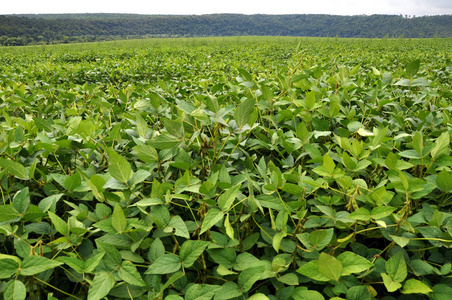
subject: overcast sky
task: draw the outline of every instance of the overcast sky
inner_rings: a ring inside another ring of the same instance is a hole
[[[452,14],[452,0],[275,0],[271,1],[261,0],[225,0],[221,1],[209,0],[123,0],[78,0],[74,1],[60,0],[0,0],[0,14],[47,13],[127,13],[150,14],[199,14],[222,13],[265,14],[337,14],[341,15],[378,14],[397,14],[423,16],[428,15]]]

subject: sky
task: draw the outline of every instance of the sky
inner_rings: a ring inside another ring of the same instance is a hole
[[[62,0],[0,0],[0,14],[24,14],[29,13],[33,14],[48,13],[126,13],[149,14],[192,14],[231,13],[254,14],[320,14],[353,15],[388,14],[418,16],[452,14],[452,0],[275,0],[271,1],[261,0],[225,0],[221,1],[207,0],[91,0],[66,1]]]

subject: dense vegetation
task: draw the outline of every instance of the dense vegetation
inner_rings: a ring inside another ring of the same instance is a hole
[[[99,300],[108,294],[108,299],[290,299],[449,299],[452,292],[452,212],[452,160],[450,155],[452,40],[366,40],[270,38],[213,38],[209,39],[168,39],[31,47],[5,47],[0,49],[0,195],[0,291],[6,299],[80,299]]]
[[[226,36],[274,36],[351,37],[371,38],[394,37],[426,38],[431,37],[452,37],[452,15],[416,17],[389,15],[355,16],[311,15],[244,15],[232,14],[175,16],[159,15],[90,14],[76,14],[56,15],[34,15],[0,16],[0,44],[7,45],[23,45],[37,43],[66,43],[70,42],[104,40],[130,37],[157,36],[163,37]]]

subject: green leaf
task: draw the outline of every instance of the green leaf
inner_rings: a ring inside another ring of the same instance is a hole
[[[140,112],[137,112],[136,114],[137,132],[140,138],[145,138],[149,128],[147,123],[142,117]]]
[[[209,242],[198,240],[186,240],[182,245],[180,249],[179,255],[185,269],[191,267],[198,258],[204,251],[206,247],[211,243]]]
[[[23,165],[17,162],[10,160],[4,159],[0,159],[0,167],[2,168],[16,177],[16,178],[25,180],[29,179],[27,170],[26,169]]]
[[[292,296],[294,300],[323,300],[325,299],[322,294],[321,294],[317,291],[304,289],[300,289],[300,290],[295,291],[293,295]]]
[[[148,258],[150,262],[154,262],[157,258],[162,256],[165,254],[165,250],[164,246],[162,242],[159,238],[156,238],[151,244],[148,254]]]
[[[20,274],[24,276],[29,276],[37,274],[54,268],[58,266],[64,264],[61,262],[55,261],[42,256],[32,255],[27,257],[23,260],[21,267]]]
[[[98,266],[105,254],[105,252],[102,252],[92,257],[85,261],[85,272],[88,273],[92,273],[97,266]]]
[[[405,237],[390,235],[390,236],[396,244],[397,244],[401,247],[403,248],[404,247],[409,243],[410,239]]]
[[[255,107],[256,102],[253,98],[246,100],[238,105],[234,114],[234,118],[238,127],[241,129],[243,126],[247,124],[254,110],[254,105]]]
[[[272,241],[272,245],[276,252],[279,252],[280,246],[282,239],[288,234],[284,232],[277,232],[273,237]]]
[[[411,84],[412,87],[423,86],[428,86],[431,84],[424,78],[418,78],[414,80],[413,80]]]
[[[398,159],[396,155],[392,152],[390,152],[386,158],[385,161],[386,167],[390,170],[397,170],[397,165]]]
[[[201,228],[200,234],[202,234],[208,230],[221,220],[223,220],[224,214],[224,212],[217,209],[211,208],[206,214],[203,221]]]
[[[342,274],[343,269],[343,265],[342,264],[339,260],[332,256],[325,253],[321,253],[318,260],[318,263],[317,267],[320,273],[321,273],[326,277],[331,280],[333,280],[338,281]]]
[[[366,286],[362,285],[358,286],[354,286],[348,289],[347,290],[346,295],[346,299],[349,300],[370,300],[374,299]]]
[[[442,169],[440,173],[437,176],[436,181],[438,188],[444,192],[452,192],[452,174],[449,173],[446,169]]]
[[[183,220],[180,216],[177,215],[173,217],[168,224],[168,226],[173,227],[175,230],[174,234],[177,236],[179,236],[188,239],[190,238],[189,232],[187,226]]]
[[[252,76],[246,69],[239,67],[237,67],[237,69],[242,76],[248,81],[252,81]]]
[[[253,267],[247,268],[240,273],[238,277],[238,285],[241,291],[244,293],[248,292],[251,289],[255,282],[259,280],[265,270],[265,266],[255,266],[257,267]]]
[[[221,287],[217,285],[199,284],[192,284],[186,291],[185,296],[185,300],[209,300],[213,298],[216,293]]]
[[[261,293],[257,293],[253,294],[250,298],[249,296],[248,300],[269,300],[269,298],[265,295]]]
[[[445,284],[437,284],[433,286],[433,293],[431,298],[437,300],[449,300],[452,293],[452,287]]]
[[[181,268],[182,264],[182,262],[180,258],[176,255],[172,254],[165,254],[162,256],[158,257],[145,273],[146,274],[168,274],[173,273],[177,271]]]
[[[420,65],[420,59],[416,59],[408,63],[406,67],[406,72],[408,77],[412,79],[415,76],[419,69]]]
[[[4,258],[0,258],[0,279],[4,279],[9,278],[15,273],[19,270],[20,259],[19,258],[19,263],[16,259]]]
[[[163,121],[165,129],[167,130],[169,134],[181,140],[185,137],[185,133],[183,125],[181,120],[179,119],[176,120],[164,119],[164,121]]]
[[[58,216],[52,212],[50,211],[47,212],[51,220],[53,225],[54,225],[56,230],[60,233],[65,236],[68,235],[69,230],[66,222]]]
[[[122,156],[118,154],[114,151],[109,149],[108,153],[109,157],[109,163],[108,170],[112,177],[120,182],[125,183],[129,182],[128,181],[132,176],[133,172],[131,168],[130,163]]]
[[[25,215],[30,205],[30,201],[29,188],[27,187],[23,189],[22,189],[15,194],[12,203],[16,210],[20,215]]]
[[[115,280],[112,274],[107,272],[102,272],[96,274],[90,286],[88,293],[88,300],[99,300],[105,297],[115,285]]]
[[[39,202],[38,206],[41,210],[44,214],[45,213],[49,210],[54,211],[56,210],[56,204],[61,198],[64,194],[62,193],[58,194],[54,194],[43,199]]]
[[[20,220],[20,215],[12,204],[8,205],[0,205],[0,222],[6,222],[8,221],[13,222],[17,220]]]
[[[175,282],[181,278],[185,276],[185,273],[181,271],[178,271],[170,276],[164,285],[163,284],[161,291],[160,289],[160,293],[161,293]]]
[[[449,153],[450,136],[448,131],[447,130],[441,134],[436,140],[435,145],[431,152],[431,155],[433,159],[435,159],[443,155],[448,155]]]
[[[137,269],[133,263],[126,260],[122,262],[121,266],[118,271],[118,275],[121,279],[130,284],[138,286],[146,286],[146,284],[141,277],[141,276]]]
[[[216,263],[225,267],[226,268],[232,268],[236,260],[236,251],[232,248],[221,248],[217,249],[211,249],[207,250],[208,253],[211,259]]]
[[[329,174],[333,174],[335,168],[335,164],[332,158],[326,153],[323,159],[323,165],[325,169]]]
[[[305,276],[313,279],[319,281],[328,281],[331,279],[321,273],[318,268],[318,260],[314,260],[305,264],[298,269],[297,272]]]
[[[71,176],[69,176],[65,179],[64,186],[68,191],[74,191],[81,183],[81,177],[80,173],[77,172]]]
[[[445,214],[442,212],[438,210],[436,210],[431,218],[431,219],[428,224],[429,226],[440,227],[441,227],[445,218]]]
[[[291,285],[296,286],[299,284],[298,276],[296,274],[292,273],[288,273],[280,277],[278,280],[279,281],[287,285]]]
[[[126,231],[127,229],[127,225],[128,225],[126,217],[123,210],[120,205],[116,202],[112,215],[112,227],[120,234]]]
[[[234,230],[229,220],[229,214],[226,214],[226,217],[224,221],[224,225],[226,233],[231,240],[234,240]]]
[[[134,153],[135,153],[140,160],[147,163],[154,162],[158,161],[159,159],[157,151],[152,147],[148,145],[144,144],[140,145],[138,145],[132,148]]]
[[[308,238],[310,243],[315,250],[319,251],[326,247],[331,240],[334,234],[334,229],[330,228],[332,229],[324,230],[317,230],[310,233]]]
[[[85,269],[85,265],[84,261],[74,257],[58,257],[57,260],[62,262],[66,264],[73,269],[78,273],[81,274],[83,273]]]
[[[226,281],[216,293],[214,299],[215,300],[224,300],[236,298],[242,296],[242,293],[236,283],[232,281]]]
[[[229,210],[235,199],[236,198],[241,186],[241,183],[238,184],[230,188],[218,198],[218,205],[221,210],[225,212]]]
[[[343,268],[341,276],[346,276],[355,273],[359,273],[367,270],[373,266],[373,265],[374,264],[365,258],[352,252],[346,251],[342,253],[336,258],[341,262]]]
[[[401,284],[399,281],[396,281],[387,274],[385,273],[381,273],[382,278],[385,286],[389,293],[390,292],[394,292],[403,286]]]
[[[397,254],[393,256],[387,261],[385,265],[388,276],[394,281],[397,282],[401,282],[406,278],[407,274],[407,267],[405,262],[404,257],[402,252],[398,252]]]
[[[96,241],[97,246],[99,250],[105,252],[105,255],[102,260],[105,265],[109,270],[114,270],[121,266],[122,260],[122,258],[120,253],[117,248],[107,243],[103,242],[98,239]]]
[[[9,280],[4,287],[4,299],[13,300],[25,300],[26,296],[26,288],[24,284],[21,281],[17,280]]]
[[[162,150],[165,149],[170,149],[176,146],[181,140],[174,136],[169,134],[163,133],[163,134],[155,136],[149,141],[150,146],[154,147],[154,148]]]
[[[53,130],[52,124],[49,121],[38,116],[32,118],[35,124],[39,131],[41,131],[52,132]]]
[[[347,217],[351,219],[358,220],[366,221],[370,221],[371,217],[371,214],[369,210],[363,207],[362,207],[357,210],[353,212],[349,215]]]
[[[386,217],[392,214],[396,209],[396,208],[388,206],[384,206],[382,207],[377,207],[373,208],[370,214],[373,219],[376,220]]]

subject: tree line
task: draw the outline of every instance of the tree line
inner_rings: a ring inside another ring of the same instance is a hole
[[[81,42],[127,38],[154,37],[195,37],[218,36],[298,36],[321,37],[366,38],[400,37],[415,38],[452,37],[452,15],[412,17],[397,15],[368,15],[348,16],[326,15],[258,15],[224,14],[200,15],[146,15],[124,14],[50,14],[46,15],[0,15],[0,45],[18,45]]]

